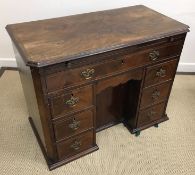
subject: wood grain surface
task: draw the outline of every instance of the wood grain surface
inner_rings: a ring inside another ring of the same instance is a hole
[[[106,51],[133,45],[176,34],[183,33],[188,31],[188,26],[141,5],[136,6],[121,8],[117,9],[83,14],[44,20],[7,25],[6,28],[12,39],[26,63],[28,65],[41,67],[47,65],[75,59]]]

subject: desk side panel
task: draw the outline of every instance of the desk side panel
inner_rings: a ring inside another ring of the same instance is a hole
[[[21,56],[17,50],[14,44],[13,45],[14,51],[16,59],[19,72],[21,81],[24,94],[26,102],[27,108],[28,108],[29,116],[32,118],[39,135],[43,144],[44,144],[45,147],[45,142],[42,128],[39,111],[37,103],[37,101],[34,86],[31,72],[30,67],[26,66]]]
[[[26,65],[21,56],[14,45],[13,45],[19,71],[22,85],[25,97],[29,115],[32,119],[37,131],[46,152],[48,161],[52,162],[57,160],[55,146],[53,145],[53,141],[52,134],[49,117],[48,106],[46,101],[45,100],[42,87],[40,74],[38,69],[32,69]]]

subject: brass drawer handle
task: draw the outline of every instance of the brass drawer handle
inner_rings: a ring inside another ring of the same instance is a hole
[[[159,77],[165,77],[166,75],[166,70],[162,68],[160,68],[160,70],[156,72],[156,76]]]
[[[76,140],[74,142],[70,147],[75,150],[79,150],[81,146],[81,141],[77,140]]]
[[[74,107],[79,101],[79,97],[75,97],[72,95],[70,99],[65,102],[66,104],[72,107]]]
[[[81,72],[81,76],[85,78],[87,81],[87,79],[91,79],[93,75],[95,72],[95,70],[93,69],[87,69]]]
[[[72,123],[69,124],[69,128],[75,131],[76,130],[80,127],[80,121],[76,121],[76,119],[74,117]]]
[[[160,54],[159,51],[153,50],[153,51],[149,53],[149,58],[153,61],[154,61],[159,58]]]
[[[160,96],[160,91],[159,91],[156,89],[155,89],[152,94],[152,99],[155,100],[159,98]]]
[[[151,111],[147,113],[148,118],[149,117],[152,117],[157,113],[153,110],[151,110]]]

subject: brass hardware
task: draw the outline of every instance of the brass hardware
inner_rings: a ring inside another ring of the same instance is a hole
[[[153,50],[155,51],[150,52],[149,54],[149,58],[153,61],[154,61],[159,58],[160,54],[159,51]]]
[[[154,116],[156,113],[155,111],[151,110],[152,111],[148,112],[147,116],[150,117]]]
[[[72,67],[72,63],[70,62],[69,62],[66,64],[67,68],[71,68]]]
[[[91,79],[93,75],[95,72],[95,70],[93,69],[86,69],[86,70],[81,72],[81,76],[85,78],[87,81],[87,79]]]
[[[72,95],[70,99],[65,102],[66,104],[72,107],[76,105],[79,101],[79,97],[75,97]]]
[[[69,128],[71,128],[73,130],[77,130],[78,129],[80,125],[80,121],[76,121],[76,119],[74,117],[72,123],[69,124]]]
[[[170,42],[173,42],[175,40],[172,36],[170,39]]]
[[[160,70],[156,72],[156,76],[159,77],[165,77],[166,75],[166,70],[162,68],[160,68]]]
[[[81,141],[77,140],[74,141],[74,142],[70,147],[74,149],[75,150],[79,150],[81,145]]]
[[[159,98],[160,96],[160,90],[159,92],[156,88],[152,94],[152,99],[155,100]]]

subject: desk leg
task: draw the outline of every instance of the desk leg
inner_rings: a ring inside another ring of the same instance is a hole
[[[138,132],[135,132],[135,136],[138,137],[140,135],[140,131],[136,131]]]

